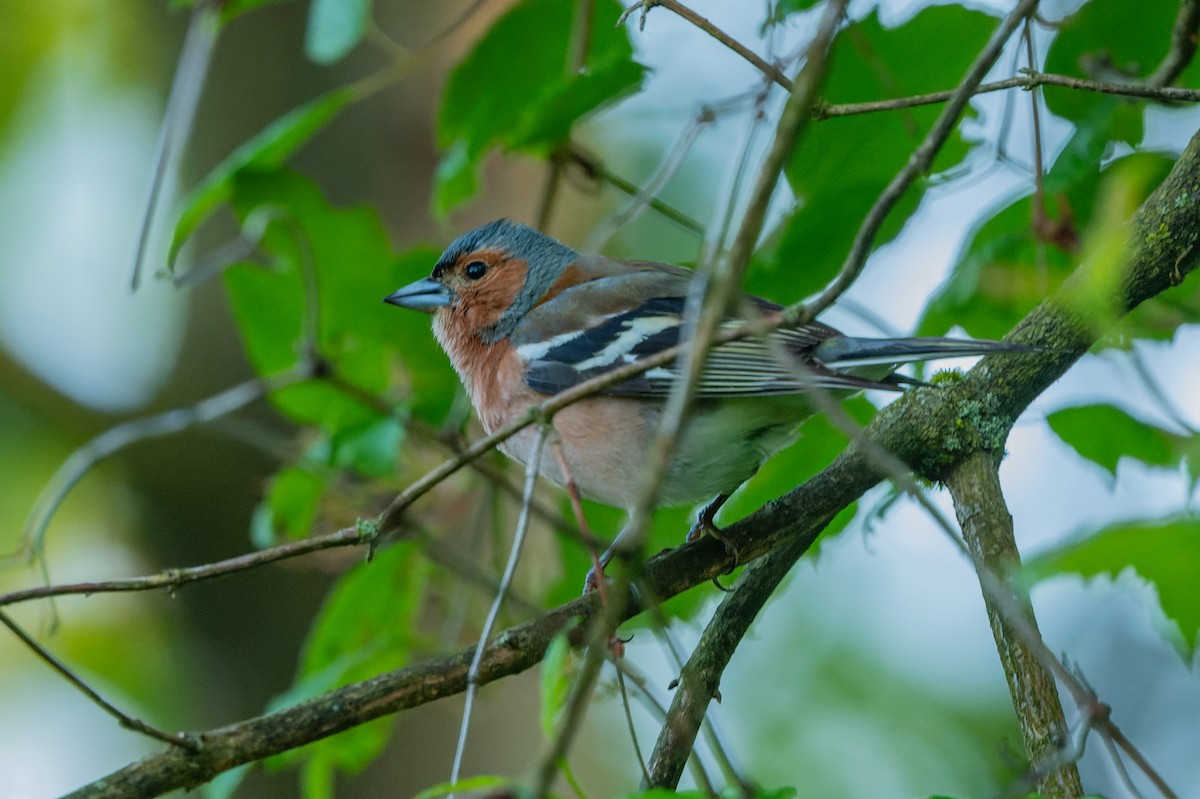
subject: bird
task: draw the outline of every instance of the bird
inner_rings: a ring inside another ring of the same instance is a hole
[[[433,333],[464,385],[484,429],[489,433],[520,417],[548,397],[612,369],[639,360],[680,343],[690,288],[697,272],[677,265],[583,254],[536,229],[506,218],[473,228],[453,241],[435,262],[431,274],[386,296],[384,303],[432,314]],[[817,320],[715,345],[708,352],[695,388],[693,403],[660,484],[659,505],[704,504],[686,539],[720,533],[714,519],[721,506],[771,456],[797,439],[799,426],[816,411],[810,396],[815,388],[841,395],[868,389],[895,391],[920,382],[893,372],[905,362],[1028,350],[1026,346],[994,341],[944,338],[865,338],[848,336]],[[541,457],[540,475],[564,487],[573,483],[583,497],[631,510],[645,488],[644,457],[657,432],[669,394],[683,366],[667,362],[561,409],[553,417],[550,439],[560,457]],[[729,328],[784,309],[769,300],[742,294],[721,325]],[[530,426],[500,444],[502,452],[524,465],[532,457],[537,435]],[[589,572],[584,591],[593,588],[622,540],[623,530]]]

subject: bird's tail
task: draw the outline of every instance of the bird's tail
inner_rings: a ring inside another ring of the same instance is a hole
[[[938,337],[900,338],[859,338],[844,336],[836,336],[818,345],[814,354],[822,363],[833,369],[848,369],[876,365],[895,365],[910,362],[998,353],[1030,353],[1036,350],[1026,345],[997,341],[943,338]]]

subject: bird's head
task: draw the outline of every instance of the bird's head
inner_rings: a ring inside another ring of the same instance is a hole
[[[435,314],[440,324],[454,323],[489,343],[509,336],[527,313],[554,290],[556,282],[579,256],[574,250],[534,229],[507,219],[500,219],[474,229],[456,239],[441,255],[429,276],[402,288],[385,298],[386,303]]]

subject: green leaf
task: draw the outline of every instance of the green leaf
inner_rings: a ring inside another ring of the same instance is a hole
[[[1166,54],[1170,45],[1172,31],[1179,7],[1177,0],[1145,0],[1134,5],[1120,0],[1091,0],[1076,13],[1063,20],[1046,56],[1045,71],[1115,82],[1140,82],[1146,78]],[[1075,123],[1086,118],[1099,108],[1106,108],[1113,117],[1111,139],[1136,144],[1142,139],[1144,102],[1116,98],[1110,95],[1046,86],[1043,91],[1050,112]],[[1192,64],[1184,74],[1185,83],[1193,84],[1198,73],[1196,64]],[[1136,24],[1130,24],[1130,13],[1136,14]]]
[[[243,781],[250,771],[252,765],[248,763],[222,772],[208,782],[201,786],[201,793],[204,799],[232,799]]]
[[[279,168],[294,152],[338,114],[344,106],[358,96],[351,88],[339,88],[294,109],[273,122],[239,147],[207,175],[182,201],[182,209],[173,234],[168,261],[173,264],[179,250],[194,231],[214,209],[231,198],[233,180],[239,173],[249,170],[265,171]]]
[[[828,466],[845,448],[849,438],[824,415],[818,413],[803,423],[797,442],[766,461],[755,476],[729,500],[719,516],[719,524],[726,524],[749,515],[767,503],[795,488]],[[860,394],[843,402],[842,407],[858,424],[865,425],[874,415],[876,408]],[[826,531],[827,536],[840,530],[848,519],[841,519],[838,527]]]
[[[316,618],[301,657],[301,665],[292,689],[275,701],[274,707],[286,706],[346,684],[403,667],[413,659],[415,649],[421,644],[419,619],[430,566],[411,543],[403,542],[378,552],[371,561],[357,564],[337,581]],[[306,762],[304,779],[309,789],[321,795],[335,771],[355,773],[371,762],[382,750],[391,732],[391,718],[382,718],[271,759],[274,767],[293,764],[302,759]]]
[[[1090,579],[1101,574],[1115,576],[1129,566],[1156,588],[1163,612],[1178,628],[1187,650],[1184,654],[1189,662],[1195,649],[1200,628],[1200,593],[1196,589],[1196,564],[1200,562],[1200,518],[1192,515],[1172,519],[1114,524],[1082,540],[1041,555],[1026,563],[1026,572],[1034,582],[1059,574],[1075,573]]]
[[[931,299],[917,328],[921,335],[940,335],[959,325],[971,335],[984,338],[1001,338],[1071,272],[1081,259],[1080,254],[1038,240],[1031,227],[1034,197],[1019,198],[984,220],[972,234],[946,282]],[[1141,201],[1172,161],[1158,154],[1133,154],[1116,160],[1100,175],[1098,168],[1105,121],[1102,115],[1081,126],[1047,176],[1047,186],[1054,189],[1049,202],[1060,209],[1057,214],[1069,213],[1075,230],[1082,231],[1082,249],[1098,252],[1109,248],[1111,233],[1123,229],[1124,219],[1113,219],[1123,208]]]
[[[1062,409],[1049,414],[1047,421],[1053,431],[1081,456],[1099,465],[1115,477],[1119,461],[1126,457],[1137,459],[1148,465],[1167,468],[1177,468],[1182,458],[1197,446],[1195,441],[1134,418],[1122,410],[1106,403]]]
[[[421,791],[414,799],[435,799],[453,793],[471,793],[478,792],[482,795],[503,795],[502,789],[513,788],[516,784],[512,779],[507,777],[480,775],[460,780],[454,783],[441,783]],[[514,794],[520,796],[519,791]]]
[[[252,261],[232,265],[224,273],[232,311],[255,369],[266,376],[294,367],[313,342],[337,379],[353,387],[351,392],[325,381],[299,384],[273,394],[273,403],[298,422],[320,425],[330,436],[376,423],[387,414],[380,406],[356,396],[359,391],[389,406],[394,398],[383,395],[397,383],[397,365],[403,365],[400,403],[430,421],[439,422],[448,408],[458,381],[432,336],[426,316],[383,304],[381,298],[430,270],[438,251],[420,246],[398,257],[392,254],[387,234],[373,208],[333,209],[312,182],[291,172],[244,172],[229,182],[233,208],[241,219],[265,207],[278,209],[264,234],[260,249],[271,259],[269,267]]]
[[[328,64],[338,61],[353,49],[363,37],[370,17],[371,0],[312,0],[305,35],[305,51],[310,58],[319,63]]]
[[[798,794],[797,789],[789,787],[772,789],[756,787],[753,793],[747,793],[744,788],[724,788],[719,795],[721,799],[794,799]],[[623,794],[617,799],[708,799],[711,794],[695,790],[677,791],[665,788],[655,788],[647,790]]]
[[[461,139],[452,143],[445,151],[435,170],[433,192],[433,210],[436,216],[443,217],[475,196],[479,186],[479,177],[477,173],[477,158],[469,152],[467,141]]]
[[[243,14],[257,9],[264,6],[280,3],[285,0],[226,0],[220,6],[222,23],[227,23],[239,16]],[[193,0],[189,5],[195,5],[195,0]]]
[[[351,468],[361,475],[369,477],[384,477],[395,473],[397,457],[403,442],[405,429],[396,417],[381,417],[358,427],[348,427],[339,431],[332,437],[333,466]]]
[[[440,217],[472,198],[477,189],[479,164],[493,146],[543,155],[566,139],[574,122],[628,93],[640,83],[645,69],[633,61],[632,47],[624,30],[613,26],[622,8],[611,0],[594,3],[583,69],[573,70],[570,65],[577,4],[553,0],[522,0],[501,17],[456,67],[447,80],[438,117],[438,141],[446,152],[435,176],[434,210]]]
[[[552,639],[546,650],[541,666],[541,709],[540,720],[543,734],[547,740],[551,740],[557,732],[558,722],[570,691],[574,677],[573,652],[568,639],[568,628],[561,631]]]
[[[270,511],[270,519],[275,541],[282,535],[294,539],[305,537],[311,532],[321,498],[327,486],[326,478],[300,466],[290,466],[283,469],[272,478],[266,501]]]
[[[824,286],[840,266],[865,215],[926,134],[941,108],[933,106],[880,113],[832,118],[811,124],[785,167],[785,176],[797,199],[797,208],[771,236],[756,258],[747,283],[748,290],[785,302],[800,299]],[[883,26],[875,12],[845,29],[837,37],[831,68],[822,96],[829,103],[849,103],[913,95],[956,85],[996,25],[994,17],[956,6],[927,8],[907,23],[891,30]],[[888,217],[875,242],[880,245],[894,237],[917,206],[927,186],[918,182],[905,193]],[[952,136],[935,162],[935,171],[944,171],[961,162],[969,147],[958,135]],[[789,296],[778,296],[779,274],[786,273]]]
[[[779,0],[769,10],[769,14],[761,29],[764,33],[771,27],[785,21],[788,16],[800,12],[809,10],[817,5],[818,0]]]

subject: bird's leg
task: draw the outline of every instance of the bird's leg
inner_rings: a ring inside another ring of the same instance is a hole
[[[719,494],[698,513],[696,521],[689,530],[685,540],[690,543],[698,540],[706,534],[710,535],[724,545],[726,550],[732,557],[734,561],[734,568],[740,561],[740,557],[736,548],[722,533],[715,523],[715,516],[731,496],[732,492]]]
[[[604,576],[605,567],[612,557],[615,548],[611,546],[601,555],[597,555],[594,539],[586,520],[578,487],[571,475],[560,441],[556,439],[553,445],[554,453],[563,475],[565,488],[592,561],[592,566],[589,570],[585,579],[584,594],[594,589],[599,591],[602,603],[607,604]]]
[[[624,532],[623,529],[605,551],[597,556],[595,548],[591,547],[590,552],[593,559],[593,564],[586,574],[583,594],[596,590],[600,591],[602,601],[606,601],[604,592],[605,580],[604,573],[607,566],[614,556],[618,542]]]
[[[710,534],[717,539],[721,540],[721,531],[715,524],[715,516],[732,495],[731,493],[721,493],[708,503],[698,514],[696,520],[687,533],[686,541],[690,543],[698,540],[706,534]]]

